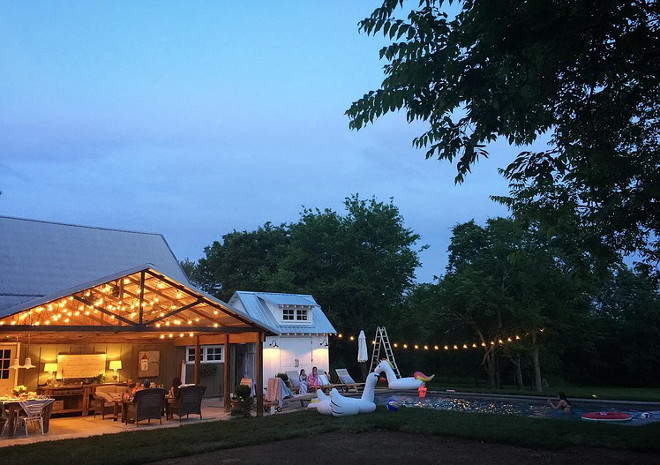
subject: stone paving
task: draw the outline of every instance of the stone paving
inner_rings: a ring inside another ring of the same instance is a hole
[[[80,416],[52,417],[50,421],[49,433],[42,435],[38,426],[29,428],[29,434],[27,438],[18,430],[16,436],[8,439],[6,430],[0,440],[0,447],[40,442],[93,436],[98,435],[118,433],[128,431],[139,431],[149,429],[176,427],[183,425],[230,419],[229,413],[224,412],[222,399],[218,398],[203,399],[202,406],[203,420],[196,415],[191,415],[189,419],[184,418],[181,422],[177,419],[173,420],[166,420],[164,416],[162,425],[156,420],[151,420],[151,424],[142,420],[137,428],[135,424],[130,423],[126,425],[120,421],[113,421],[112,414],[106,414],[103,420],[99,414],[95,419],[93,415],[84,417]]]

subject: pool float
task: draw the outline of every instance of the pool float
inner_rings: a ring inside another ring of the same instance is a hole
[[[592,412],[584,414],[581,417],[583,420],[601,422],[623,422],[630,421],[633,417],[629,414],[624,412],[614,411],[605,411],[601,412]]]
[[[320,413],[326,415],[331,415],[332,413],[330,406],[330,402],[331,400],[329,396],[325,394],[320,388],[317,392],[317,399],[312,400],[308,405],[308,409],[316,409]]]
[[[356,415],[360,413],[372,413],[376,408],[374,401],[374,389],[379,377],[379,373],[374,372],[369,374],[367,377],[363,393],[360,399],[342,396],[334,387],[330,393],[330,409],[333,416],[345,416]],[[318,408],[316,409],[323,413]]]
[[[388,360],[382,360],[377,367],[375,371],[383,371],[386,375],[388,383],[388,387],[391,389],[402,390],[416,390],[423,385],[425,381],[431,380],[435,375],[428,377],[417,371],[416,375],[421,374],[425,379],[414,378],[416,377],[397,378]]]

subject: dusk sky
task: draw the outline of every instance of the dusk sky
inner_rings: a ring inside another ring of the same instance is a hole
[[[502,145],[491,147],[491,159],[480,161],[463,185],[454,186],[455,167],[448,163],[428,160],[410,142],[425,126],[408,124],[403,114],[387,116],[359,132],[349,130],[345,110],[367,91],[378,87],[384,76],[378,54],[385,40],[358,33],[357,22],[367,16],[380,2],[200,2],[115,2],[0,1],[0,215],[104,227],[163,233],[178,258],[200,259],[204,247],[232,230],[252,230],[268,221],[278,224],[297,220],[303,206],[341,210],[344,197],[354,193],[385,201],[393,197],[407,224],[431,247],[422,253],[423,267],[417,271],[418,281],[429,281],[445,269],[451,227],[460,222],[507,214],[506,209],[490,201],[488,195],[506,193],[506,183],[495,170],[507,164],[519,150]]]

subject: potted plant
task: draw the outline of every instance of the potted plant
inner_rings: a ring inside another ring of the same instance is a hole
[[[231,405],[232,403],[231,414],[232,416],[236,416],[240,415],[246,417],[250,417],[250,412],[252,408],[253,400],[251,394],[251,387],[243,385],[239,385],[236,389],[235,393],[231,397]]]

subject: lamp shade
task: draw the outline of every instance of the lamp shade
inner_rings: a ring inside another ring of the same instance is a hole
[[[109,369],[114,370],[121,370],[122,368],[122,361],[120,360],[109,361]]]
[[[46,362],[44,366],[44,372],[50,373],[54,373],[57,372],[57,363],[55,362]]]

